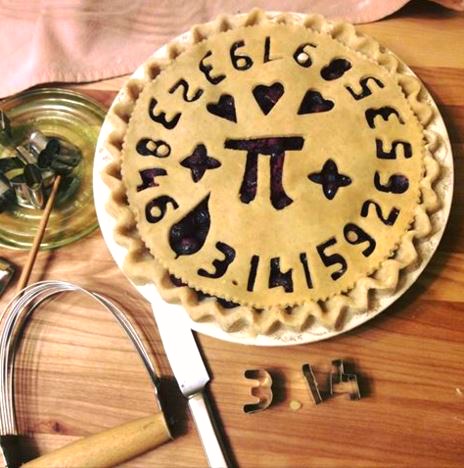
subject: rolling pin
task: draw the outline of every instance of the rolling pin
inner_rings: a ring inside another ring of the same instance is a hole
[[[122,463],[138,456],[172,439],[171,434],[163,413],[161,412],[157,414],[132,421],[96,434],[90,435],[30,461],[20,466],[30,468],[58,468],[111,467]]]

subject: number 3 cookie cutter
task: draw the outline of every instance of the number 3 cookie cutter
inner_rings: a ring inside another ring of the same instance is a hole
[[[247,369],[244,373],[245,378],[253,382],[250,391],[251,396],[255,397],[255,402],[243,405],[243,411],[248,414],[249,414],[261,411],[269,407],[273,400],[272,383],[271,375],[265,369]]]

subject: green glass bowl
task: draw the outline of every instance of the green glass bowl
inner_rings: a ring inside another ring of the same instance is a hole
[[[42,241],[41,249],[53,249],[78,240],[95,230],[98,226],[93,200],[92,183],[92,172],[95,149],[98,136],[106,111],[99,103],[83,95],[70,90],[55,88],[38,88],[17,95],[2,102],[1,105],[11,121],[13,132],[12,145],[6,146],[4,141],[0,141],[0,159],[10,153],[15,146],[23,142],[26,134],[32,128],[37,129],[47,136],[58,138],[67,145],[78,148],[82,154],[82,161],[69,177],[63,180]],[[0,214],[0,246],[15,249],[30,249],[43,211],[27,206],[15,205],[11,209]]]

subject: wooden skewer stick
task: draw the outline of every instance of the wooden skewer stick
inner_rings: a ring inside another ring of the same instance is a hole
[[[61,176],[59,174],[55,179],[38,227],[38,230],[35,237],[25,265],[22,271],[17,287],[17,291],[18,293],[27,286],[33,266],[35,262],[44,234],[58,191],[61,180]]]

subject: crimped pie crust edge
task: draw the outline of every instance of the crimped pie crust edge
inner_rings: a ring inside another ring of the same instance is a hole
[[[440,207],[440,202],[432,186],[441,170],[433,155],[440,145],[440,136],[428,127],[433,118],[433,112],[421,90],[421,83],[404,68],[394,55],[384,49],[373,39],[358,33],[352,25],[342,22],[330,22],[318,15],[307,15],[287,13],[265,13],[260,10],[254,10],[247,14],[232,16],[222,16],[209,23],[194,27],[188,32],[158,51],[136,71],[123,88],[109,111],[107,119],[112,129],[105,143],[105,148],[114,159],[105,169],[101,177],[111,190],[111,197],[106,208],[116,218],[115,240],[127,248],[128,253],[124,263],[124,270],[132,280],[138,283],[154,282],[164,299],[170,302],[179,302],[186,308],[193,320],[214,320],[226,331],[246,331],[252,334],[268,334],[283,326],[298,332],[305,329],[314,319],[329,329],[339,326],[345,311],[364,312],[368,309],[369,289],[394,291],[399,281],[400,271],[419,260],[413,239],[421,239],[430,234],[432,228],[429,215]],[[287,308],[276,307],[263,311],[244,306],[226,309],[214,298],[200,299],[195,291],[188,287],[175,287],[169,278],[169,274],[148,251],[138,235],[133,214],[129,208],[120,172],[120,154],[126,130],[135,102],[145,83],[149,82],[177,56],[191,44],[199,42],[213,34],[237,27],[261,24],[266,22],[299,24],[325,34],[375,61],[395,75],[413,111],[424,128],[426,143],[424,159],[425,174],[420,184],[421,202],[416,208],[414,222],[410,230],[406,232],[393,256],[384,262],[372,276],[360,279],[348,293],[337,295],[323,302],[307,302],[293,308],[290,314]]]

